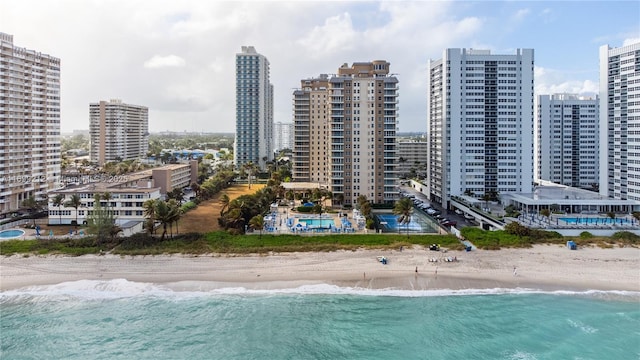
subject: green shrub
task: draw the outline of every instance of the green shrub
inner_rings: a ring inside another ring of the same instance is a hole
[[[584,231],[579,234],[579,236],[580,238],[585,239],[589,239],[593,238],[593,234],[587,231]]]
[[[197,205],[195,202],[191,201],[190,201],[188,202],[187,202],[180,207],[181,211],[184,213],[197,207]]]
[[[311,213],[313,211],[313,207],[309,206],[300,206],[296,208],[297,211],[303,213]]]

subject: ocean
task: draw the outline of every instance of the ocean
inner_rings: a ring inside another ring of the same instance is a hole
[[[155,284],[131,282],[122,279],[106,281],[79,281],[0,292],[0,359],[19,359],[374,359],[640,359],[640,293],[611,291],[545,292],[516,289],[414,291],[406,290],[377,290],[342,288],[330,285],[312,285],[286,290],[248,290],[240,287],[205,291],[179,291]]]

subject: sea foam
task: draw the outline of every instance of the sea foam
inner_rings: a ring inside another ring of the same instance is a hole
[[[248,296],[291,295],[347,295],[370,296],[405,297],[434,297],[457,296],[500,295],[536,294],[546,294],[566,296],[582,296],[608,300],[621,299],[640,301],[640,292],[609,290],[597,290],[575,291],[562,290],[550,291],[526,288],[456,289],[411,290],[387,288],[383,289],[376,289],[356,287],[342,287],[330,284],[318,284],[304,285],[290,288],[270,289],[260,289],[241,287],[218,287],[209,289],[194,282],[189,286],[182,286],[178,291],[170,285],[129,281],[125,279],[114,279],[112,280],[82,280],[43,286],[35,286],[0,292],[0,302],[18,298],[76,298],[88,300],[114,299],[139,297],[188,298],[217,295],[244,295]]]

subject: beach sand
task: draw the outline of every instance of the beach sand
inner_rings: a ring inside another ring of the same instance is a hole
[[[204,290],[229,287],[241,287],[255,289],[280,289],[312,284],[330,284],[346,287],[381,289],[389,288],[411,290],[521,288],[548,290],[617,290],[640,291],[640,249],[634,248],[603,249],[594,247],[570,251],[565,246],[551,245],[539,245],[528,249],[504,249],[499,251],[435,252],[421,247],[407,248],[403,250],[366,250],[313,253],[277,253],[266,255],[225,255],[215,254],[199,256],[178,255],[146,256],[89,255],[80,257],[19,255],[0,258],[0,290],[16,289],[37,285],[48,285],[70,281],[124,279],[131,281],[163,284],[177,290]],[[376,256],[385,256],[390,262],[385,266],[377,260]],[[458,262],[443,262],[443,257],[456,257]],[[429,262],[434,258],[440,261]]]

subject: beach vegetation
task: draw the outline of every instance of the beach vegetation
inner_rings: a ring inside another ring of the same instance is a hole
[[[635,245],[639,245],[640,243],[640,236],[634,233],[627,231],[620,231],[615,233],[610,237],[613,239],[624,244]]]
[[[101,195],[97,194],[95,196],[94,208],[92,212],[88,217],[88,232],[94,236],[96,241],[99,244],[114,241],[115,237],[123,230],[115,223],[115,218],[112,211],[108,208],[103,208],[100,203],[100,199]]]
[[[197,233],[186,233],[164,238],[152,235],[148,232],[140,233],[127,237],[118,237],[114,241],[98,244],[94,237],[28,240],[9,240],[0,242],[0,255],[27,254],[60,254],[74,256],[107,252],[123,255],[141,255],[186,254],[194,255],[211,254],[262,254],[292,252],[323,252],[343,250],[374,249],[396,249],[402,247],[420,246],[427,248],[434,243],[450,250],[464,250],[464,246],[454,235],[438,235],[416,234],[408,238],[403,234],[348,234],[305,236],[290,234],[264,234],[260,236],[246,236],[242,231],[235,234],[228,231],[216,231],[205,234]],[[615,246],[638,246],[640,236],[627,232],[620,232],[611,237],[600,237],[580,238],[563,237],[557,233],[539,230],[522,237],[502,231],[486,231],[472,226],[461,229],[463,237],[472,242],[477,248],[487,250],[498,250],[502,248],[516,248],[529,247],[534,244],[553,244],[562,245],[571,238],[580,246],[598,246],[602,248],[609,248]]]
[[[226,231],[219,231],[206,234],[188,233],[178,235],[171,238],[157,238],[146,232],[120,238],[116,241],[97,245],[93,236],[81,238],[44,240],[11,240],[0,243],[0,255],[27,254],[62,254],[75,256],[87,254],[99,254],[103,251],[124,255],[197,254],[212,254],[216,253],[229,254],[261,254],[281,252],[324,252],[342,250],[373,249],[397,249],[402,246],[406,248],[417,245],[427,248],[433,242],[451,250],[462,250],[465,248],[454,235],[413,235],[408,239],[402,234],[344,234],[328,236],[309,236],[264,234],[260,237],[241,234],[233,235]]]
[[[580,239],[581,238],[584,239],[588,239],[593,238],[593,234],[587,231],[584,231],[579,234]]]

